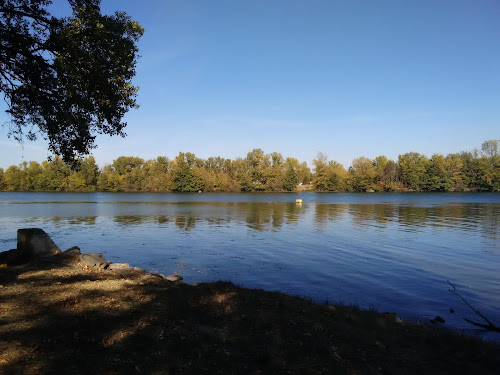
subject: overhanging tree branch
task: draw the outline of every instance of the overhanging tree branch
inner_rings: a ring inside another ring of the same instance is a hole
[[[45,17],[39,16],[32,14],[27,13],[13,8],[10,8],[0,7],[0,13],[19,16],[21,17],[30,18],[36,21],[44,24],[48,26],[53,25],[54,21],[52,19],[48,19]]]
[[[0,0],[0,89],[8,103],[7,113],[11,119],[10,135],[19,140],[23,135],[23,129],[28,126],[38,128],[41,135],[49,140],[49,150],[58,155],[68,162],[88,153],[93,149],[96,134],[123,135],[126,123],[121,120],[130,108],[137,108],[136,99],[137,88],[132,85],[138,56],[137,42],[143,33],[142,27],[123,12],[117,12],[114,16],[102,15],[100,9],[100,0],[68,0],[73,12],[72,17],[58,18],[52,17],[46,10],[51,0]],[[29,140],[36,138],[30,130],[26,136]]]

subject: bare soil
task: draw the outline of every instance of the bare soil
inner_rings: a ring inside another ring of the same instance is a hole
[[[427,326],[402,322],[393,315],[361,310],[354,307],[319,305],[303,299],[279,293],[245,289],[226,282],[206,283],[193,286],[178,282],[170,282],[158,276],[136,272],[125,277],[110,271],[98,272],[84,267],[34,263],[22,266],[4,267],[0,271],[0,373],[14,374],[268,374],[498,374],[500,367],[500,345]]]

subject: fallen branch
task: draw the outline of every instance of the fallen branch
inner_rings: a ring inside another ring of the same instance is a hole
[[[471,305],[470,304],[465,298],[456,291],[456,288],[454,284],[447,280],[447,281],[453,288],[454,289],[449,289],[450,292],[456,295],[471,309],[478,315],[486,322],[489,324],[485,324],[473,321],[466,318],[463,319],[472,325],[480,327],[488,331],[491,331],[500,333],[500,327],[495,326],[492,322],[488,319],[478,310]]]

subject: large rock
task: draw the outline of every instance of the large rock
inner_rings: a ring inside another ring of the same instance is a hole
[[[111,263],[101,254],[99,253],[88,253],[90,254],[85,254],[81,255],[80,262],[81,263],[87,266],[92,268],[107,269]]]
[[[131,266],[127,263],[113,263],[109,265],[108,269],[111,271],[127,271],[131,270]]]
[[[27,229],[19,229],[17,233],[17,249],[10,250],[1,254],[0,257],[0,263],[13,264],[13,265],[27,263],[41,257],[49,256],[61,253],[60,249],[42,229],[36,228],[29,228]]]
[[[45,263],[54,263],[68,265],[74,265],[79,264],[82,256],[80,250],[76,245],[58,254],[50,256],[46,256],[39,258],[39,261]]]
[[[62,252],[57,245],[52,240],[41,228],[29,228],[27,229],[19,229],[17,233],[17,249],[19,257],[28,261],[44,256],[54,255]]]
[[[183,277],[179,275],[175,274],[165,277],[165,279],[172,282],[181,281],[183,280]]]

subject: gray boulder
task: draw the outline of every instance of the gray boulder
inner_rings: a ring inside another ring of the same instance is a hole
[[[42,257],[52,256],[61,253],[61,250],[43,230],[39,228],[27,228],[25,229],[19,229],[17,233],[17,248],[0,254],[0,263],[4,263],[14,265],[27,263]]]
[[[80,262],[81,254],[81,250],[76,246],[74,246],[56,255],[40,257],[39,261],[43,263],[54,263],[68,265],[75,265]]]
[[[108,269],[111,271],[121,271],[125,270],[127,271],[131,270],[131,266],[127,263],[114,263],[110,264]]]
[[[88,253],[90,254],[85,254],[81,255],[80,259],[80,263],[81,263],[89,267],[103,269],[108,269],[108,268],[111,263],[100,253]]]
[[[172,282],[181,281],[183,280],[183,277],[179,275],[175,274],[171,275],[170,275],[166,277],[165,278],[165,279]]]
[[[19,257],[28,261],[44,256],[55,255],[61,253],[61,250],[43,230],[39,228],[29,228],[25,229],[19,229],[17,232],[17,249]]]

